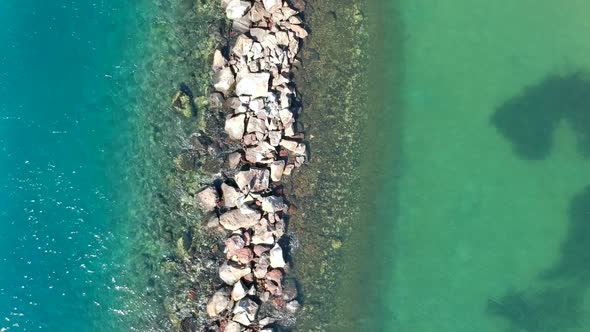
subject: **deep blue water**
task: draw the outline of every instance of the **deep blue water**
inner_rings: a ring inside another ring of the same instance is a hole
[[[132,22],[137,13],[139,3],[111,0],[2,0],[0,4],[0,319],[0,331],[127,331],[125,320],[130,316],[128,294],[134,292],[121,280],[125,265],[116,260],[130,250],[125,243],[125,219],[121,214],[124,198],[120,192],[127,184],[123,176],[124,156],[129,153],[124,138],[132,134],[124,99],[135,97],[124,93],[112,94],[126,84],[121,71],[141,56],[128,51],[142,36]]]

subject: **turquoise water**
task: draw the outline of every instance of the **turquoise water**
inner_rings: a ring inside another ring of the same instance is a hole
[[[147,2],[57,0],[53,1],[10,0],[0,2],[0,146],[2,152],[0,186],[0,331],[120,331],[157,329],[157,298],[148,294],[148,283],[136,275],[139,271],[129,262],[136,262],[137,249],[130,235],[138,229],[128,223],[138,221],[130,217],[128,206],[131,201],[139,201],[128,188],[136,184],[130,175],[137,166],[129,164],[135,153],[130,142],[141,134],[134,109],[139,93],[130,88],[136,78],[135,66],[143,62],[138,43],[146,39],[138,18],[140,14],[146,17],[155,7]]]
[[[590,4],[586,1],[450,1],[406,0],[380,6],[381,29],[397,29],[391,43],[401,57],[399,62],[377,56],[381,68],[399,66],[399,71],[383,79],[389,92],[383,97],[389,106],[377,110],[373,116],[378,119],[395,117],[401,130],[384,134],[389,145],[370,148],[384,152],[374,162],[382,173],[372,173],[371,183],[379,184],[373,192],[363,223],[371,223],[380,230],[372,234],[377,243],[370,248],[374,258],[363,270],[378,288],[369,306],[376,309],[359,318],[378,330],[422,332],[439,331],[527,331],[589,331],[590,321],[588,251],[590,214],[589,173],[590,43],[586,35],[589,28]]]

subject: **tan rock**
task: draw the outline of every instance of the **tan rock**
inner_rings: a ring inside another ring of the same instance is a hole
[[[203,190],[197,194],[197,204],[204,212],[208,212],[214,210],[214,209],[217,205],[218,196],[216,190],[210,187]]]
[[[252,272],[249,267],[239,267],[231,265],[226,262],[219,269],[219,275],[222,280],[228,285],[232,286],[236,283],[243,277]]]
[[[282,139],[279,145],[290,151],[296,154],[303,155],[305,154],[306,148],[304,144],[294,141],[288,140]]]
[[[274,162],[270,165],[270,171],[271,179],[273,182],[277,182],[281,181],[281,180],[285,166],[285,162],[283,160],[279,160]]]
[[[207,312],[210,317],[217,317],[221,313],[227,309],[230,304],[230,300],[229,295],[226,290],[220,290],[216,292],[209,300],[207,304]]]
[[[221,185],[221,189],[224,202],[224,206],[229,208],[236,207],[240,204],[240,199],[242,196],[236,189],[224,183]]]
[[[248,228],[253,226],[257,224],[260,219],[261,215],[257,213],[244,214],[238,209],[234,210],[231,210],[221,215],[219,221],[222,227],[223,227],[227,230],[233,231],[242,228]]]

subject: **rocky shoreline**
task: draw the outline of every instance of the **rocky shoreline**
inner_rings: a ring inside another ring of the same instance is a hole
[[[308,156],[303,134],[297,130],[296,120],[301,110],[301,104],[293,79],[293,74],[301,64],[297,57],[303,39],[307,37],[298,8],[280,0],[221,0],[221,6],[232,25],[228,46],[214,51],[213,59],[213,89],[208,102],[209,109],[222,111],[226,116],[219,144],[234,149],[225,158],[220,175],[196,195],[199,206],[205,215],[207,229],[222,236],[223,259],[209,268],[217,269],[218,278],[213,283],[213,295],[207,300],[206,311],[210,318],[205,329],[209,331],[277,331],[293,325],[294,317],[300,306],[295,280],[285,278],[290,270],[288,259],[290,240],[285,235],[290,206],[283,192],[283,179],[306,162]],[[181,111],[190,108],[190,97],[181,91],[174,99],[174,107]]]

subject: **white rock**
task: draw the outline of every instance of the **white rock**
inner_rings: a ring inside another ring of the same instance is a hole
[[[247,295],[247,291],[242,281],[238,281],[234,286],[232,290],[231,295],[232,300],[237,301],[241,300],[242,299]]]
[[[215,292],[213,296],[209,299],[207,306],[207,312],[210,317],[215,317],[225,310],[226,310],[230,303],[229,296],[225,290],[220,290]]]
[[[213,78],[213,85],[216,90],[222,93],[227,96],[233,87],[235,82],[235,78],[233,73],[229,67],[224,67],[214,73]]]
[[[237,76],[236,94],[239,96],[247,95],[253,97],[251,98],[263,97],[267,95],[269,86],[270,74],[268,73],[247,73],[239,72]]]
[[[283,160],[280,160],[273,162],[270,166],[271,181],[277,182],[281,181],[281,180],[285,166],[285,162]]]
[[[221,189],[223,197],[224,202],[224,206],[229,208],[238,206],[242,195],[234,188],[224,183],[221,185]]]
[[[203,211],[208,212],[214,210],[217,204],[218,197],[217,193],[215,189],[209,187],[203,190],[197,194],[197,203],[198,205]]]
[[[270,251],[270,266],[273,268],[284,268],[286,264],[283,257],[283,252],[281,247],[277,244],[275,244],[275,245]]]
[[[231,210],[221,215],[219,219],[221,226],[228,230],[232,231],[237,230],[241,228],[248,228],[253,226],[257,224],[261,217],[260,213],[255,213],[243,214],[240,210],[236,209],[237,210]]]
[[[251,7],[251,3],[247,1],[233,0],[227,4],[226,11],[226,15],[228,19],[234,20],[238,19],[245,15]]]
[[[282,0],[262,0],[264,7],[268,12],[273,12],[273,11],[282,7]]]
[[[229,136],[232,139],[236,140],[240,140],[243,136],[245,128],[245,123],[244,125],[245,117],[244,113],[234,117],[226,120],[225,125],[225,131]]]
[[[243,268],[232,266],[225,262],[219,269],[219,275],[222,280],[227,284],[231,286],[238,282],[240,279],[250,273],[251,273],[251,269],[248,267],[243,267]]]

